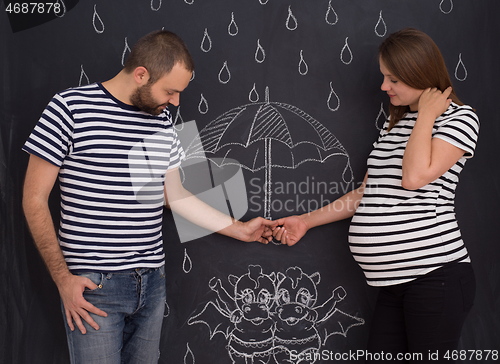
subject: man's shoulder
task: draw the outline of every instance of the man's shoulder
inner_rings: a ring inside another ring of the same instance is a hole
[[[56,94],[57,95],[64,98],[73,95],[80,95],[101,93],[102,95],[102,91],[98,83],[91,83],[93,84],[84,85],[73,87],[68,88],[61,91]]]

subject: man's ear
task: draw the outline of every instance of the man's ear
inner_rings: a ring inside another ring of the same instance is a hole
[[[135,68],[133,72],[134,79],[136,83],[140,86],[147,84],[148,81],[150,76],[149,73],[145,67],[141,66]]]

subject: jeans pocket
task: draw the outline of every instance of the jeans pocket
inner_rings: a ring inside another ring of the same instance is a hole
[[[94,289],[85,288],[85,292],[94,292],[100,289],[102,289],[104,281],[104,276],[102,273],[94,272],[83,272],[81,273],[77,273],[76,275],[90,279],[93,283],[97,285],[98,286]]]

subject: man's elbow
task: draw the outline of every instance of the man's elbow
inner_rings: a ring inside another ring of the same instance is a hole
[[[33,199],[25,190],[22,197],[22,208],[25,215],[31,210],[33,209]]]
[[[22,207],[25,218],[29,220],[36,212],[42,210],[42,205],[38,202],[39,201],[31,196],[28,196],[24,195],[22,201]]]

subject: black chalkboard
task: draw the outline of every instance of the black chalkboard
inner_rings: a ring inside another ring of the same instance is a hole
[[[231,157],[240,165],[210,168],[233,168],[244,177],[248,202],[242,220],[265,215],[273,219],[317,208],[357,186],[364,175],[366,158],[386,116],[387,98],[381,90],[376,48],[385,36],[404,27],[416,27],[428,33],[441,48],[460,99],[476,108],[482,124],[477,152],[463,172],[456,200],[457,216],[476,271],[478,290],[474,307],[465,324],[459,348],[466,350],[500,350],[500,251],[498,247],[500,199],[500,176],[494,151],[500,135],[494,104],[500,79],[499,70],[500,3],[495,0],[348,1],[326,0],[261,0],[231,1],[227,0],[75,1],[57,0],[64,12],[55,16],[40,18],[8,13],[14,3],[6,0],[0,8],[1,99],[0,120],[0,273],[0,363],[68,363],[68,355],[58,294],[35,248],[25,224],[21,207],[22,184],[28,156],[20,149],[53,93],[69,87],[107,80],[120,70],[133,42],[150,31],[163,28],[174,31],[186,41],[196,63],[194,79],[182,95],[180,108],[173,108],[176,129],[194,119],[203,141],[210,144],[209,129],[231,118],[242,131],[229,131],[218,147],[203,149],[208,159]],[[161,343],[160,363],[232,363],[224,326],[231,328],[227,317],[235,303],[233,284],[243,284],[249,275],[260,275],[271,281],[298,274],[318,292],[315,305],[328,307],[334,315],[318,311],[317,331],[321,349],[330,355],[364,349],[376,290],[367,286],[347,247],[348,220],[314,229],[295,247],[238,242],[216,234],[204,235],[185,242],[177,233],[174,217],[166,210],[164,226],[168,298]],[[292,141],[289,146],[275,134],[251,144],[251,148],[227,148],[245,133],[244,124],[265,112],[275,117],[276,125],[288,124]],[[188,157],[198,157],[199,149],[187,139]],[[57,221],[58,199],[56,190],[50,200]],[[322,151],[313,156],[307,146],[322,144]],[[259,349],[249,346],[244,350],[258,357]],[[297,141],[308,141],[297,147]]]

